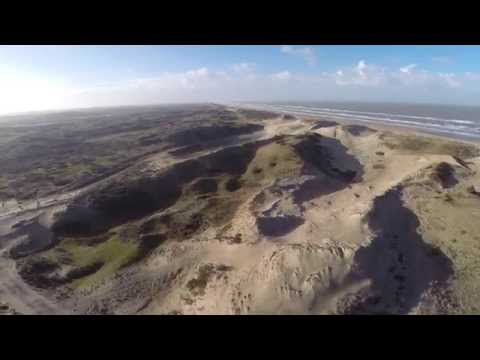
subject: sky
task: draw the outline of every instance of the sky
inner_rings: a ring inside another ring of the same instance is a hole
[[[306,45],[236,46],[45,46],[0,46],[0,114],[31,111],[75,108],[188,102],[291,101],[369,101],[439,103],[477,105],[480,98],[480,46],[368,46],[364,45],[352,46],[312,46]]]

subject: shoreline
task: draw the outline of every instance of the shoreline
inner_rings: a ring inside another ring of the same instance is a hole
[[[315,120],[325,120],[338,122],[339,124],[358,125],[364,124],[378,130],[393,130],[408,133],[411,135],[421,135],[441,139],[466,143],[476,145],[480,145],[480,134],[477,138],[476,136],[469,137],[461,135],[457,135],[451,132],[441,130],[437,131],[417,126],[402,125],[370,120],[347,119],[340,117],[324,115],[306,114],[301,112],[284,110],[255,108],[247,106],[246,107],[236,105],[232,108],[244,109],[248,109],[262,111],[268,111],[282,115],[287,114],[295,116],[299,118]]]
[[[474,145],[480,145],[480,137],[478,140],[466,139],[465,137],[450,135],[450,136],[446,134],[444,135],[428,131],[427,129],[416,128],[405,126],[386,124],[381,124],[371,122],[373,123],[368,123],[368,127],[378,130],[385,131],[392,131],[418,136],[418,135],[423,136],[444,140],[454,141],[459,142],[466,143]],[[324,120],[335,121],[342,125],[360,125],[366,121],[345,120],[332,117],[325,118],[315,117],[309,117],[304,119]]]

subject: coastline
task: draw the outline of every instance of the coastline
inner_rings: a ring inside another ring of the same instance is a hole
[[[281,109],[268,108],[247,106],[242,106],[237,104],[232,106],[234,108],[239,108],[266,111],[282,115],[293,115],[303,119],[322,120],[334,121],[340,124],[357,125],[363,125],[380,130],[391,130],[403,132],[414,135],[419,135],[431,137],[439,139],[444,139],[477,145],[480,145],[480,135],[465,136],[460,134],[456,134],[452,131],[444,130],[439,129],[439,130],[430,129],[420,126],[416,126],[405,124],[404,125],[396,124],[374,120],[361,119],[361,120],[353,118],[351,119],[345,119],[344,117],[340,117],[319,114],[317,115],[310,113],[306,114],[301,111],[292,111]]]
[[[380,124],[376,122],[372,122],[365,125],[374,129],[384,131],[393,131],[410,135],[418,136],[419,135],[433,138],[453,141],[465,143],[475,145],[480,145],[480,139],[476,140],[470,139],[460,136],[456,136],[453,134],[443,134],[435,133],[427,129],[415,128],[407,126],[394,125],[390,124]],[[363,123],[367,123],[367,121],[360,121],[340,119],[333,117],[308,117],[304,119],[321,120],[326,120],[333,121],[337,122],[342,125],[360,125]]]

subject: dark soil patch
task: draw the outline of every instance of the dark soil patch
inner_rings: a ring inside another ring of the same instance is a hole
[[[304,219],[294,216],[279,216],[277,217],[258,217],[256,221],[258,229],[263,235],[268,236],[276,237],[285,235],[292,231],[299,226],[304,223]]]
[[[142,137],[138,140],[140,144],[140,145],[145,146],[156,145],[165,142],[165,140],[163,136],[155,135],[148,135],[150,136],[146,136]]]
[[[237,112],[247,120],[264,120],[274,118],[278,116],[279,114],[273,112],[260,110],[244,109],[238,109]]]
[[[473,170],[469,167],[469,163],[468,163],[462,159],[456,156],[452,156],[457,162],[457,163],[466,168],[470,170]]]
[[[19,274],[26,283],[34,287],[45,289],[49,288],[53,288],[63,284],[66,281],[63,281],[57,276],[56,271],[59,267],[58,265],[51,261],[45,258],[32,258],[22,263],[19,270]]]
[[[93,274],[99,270],[101,269],[104,264],[103,262],[94,262],[94,263],[81,267],[72,270],[66,275],[65,282],[70,282],[90,275]]]
[[[449,188],[455,186],[459,181],[454,177],[455,171],[454,167],[448,163],[442,162],[434,167],[432,175],[431,174],[432,179],[440,183],[443,188]]]
[[[319,122],[318,120],[312,128],[312,130],[314,130],[322,128],[337,126],[339,125],[337,122],[325,120],[320,120]]]
[[[126,267],[143,259],[149,255],[150,253],[167,240],[167,236],[164,234],[149,234],[140,236],[139,240],[140,244],[136,255],[129,261],[123,266]]]
[[[355,136],[364,136],[373,134],[377,132],[377,130],[372,129],[368,127],[361,125],[346,125],[342,127],[349,133]]]
[[[143,224],[140,231],[145,234],[146,232],[155,231],[160,231],[161,233],[154,236],[161,236],[161,238],[153,238],[150,240],[158,242],[157,246],[166,239],[173,239],[181,241],[189,238],[206,226],[206,220],[202,213],[195,213],[191,214],[184,212],[176,212],[152,219]],[[145,238],[144,236],[140,239],[149,240],[149,238]]]
[[[232,243],[237,244],[241,243],[242,241],[242,237],[241,233],[237,233],[233,239],[231,241]]]
[[[201,296],[205,294],[205,290],[209,282],[216,274],[232,270],[232,267],[221,264],[217,265],[213,264],[203,264],[198,270],[197,276],[188,281],[186,285],[187,289],[195,296]]]
[[[201,179],[195,182],[192,187],[192,190],[200,194],[206,194],[210,193],[217,192],[218,188],[217,182],[215,179],[209,178],[207,179]]]
[[[230,178],[226,183],[225,187],[227,191],[232,192],[233,192],[241,188],[241,180],[240,182],[239,178]]]
[[[263,130],[263,126],[255,124],[246,124],[238,126],[230,125],[224,124],[226,125],[220,125],[204,126],[177,132],[169,136],[166,140],[176,146],[189,146],[192,144],[204,143],[215,140],[222,139],[233,136],[248,134],[258,131]]]
[[[12,258],[16,259],[34,254],[48,249],[55,245],[56,240],[53,234],[49,229],[42,225],[36,220],[29,223],[24,223],[16,228],[16,230],[9,236],[14,237],[27,235],[26,238],[19,243],[12,247],[9,253]]]

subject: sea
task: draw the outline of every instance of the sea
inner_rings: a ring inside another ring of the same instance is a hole
[[[305,102],[237,103],[233,105],[260,110],[269,110],[282,113],[303,116],[307,116],[333,120],[344,120],[354,123],[367,123],[399,126],[432,134],[473,141],[480,141],[480,106],[449,105],[437,104],[382,103],[350,102],[323,102]]]

